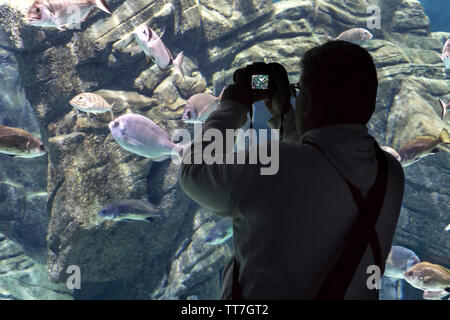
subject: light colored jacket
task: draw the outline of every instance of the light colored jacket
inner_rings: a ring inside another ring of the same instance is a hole
[[[358,212],[350,191],[341,174],[365,195],[376,180],[377,168],[373,137],[368,135],[366,126],[354,124],[329,126],[307,131],[300,139],[295,129],[295,109],[290,109],[283,121],[283,139],[279,144],[279,171],[274,175],[260,175],[262,164],[182,164],[180,172],[181,187],[192,199],[221,217],[234,217],[233,227],[235,255],[239,265],[239,280],[244,299],[312,299],[340,256],[345,238],[349,233]],[[386,261],[392,242],[401,207],[404,187],[403,169],[397,160],[385,152],[388,162],[388,177],[386,195],[376,227],[382,251],[382,261]],[[214,128],[220,130],[225,137],[225,130],[239,128],[244,125],[247,118],[245,108],[233,100],[221,101],[217,111],[211,114],[203,126],[203,130]],[[372,252],[369,245],[346,294],[346,299],[376,299],[376,292],[367,288],[367,267],[374,264]],[[230,270],[226,270],[222,298],[228,297],[231,283]],[[201,151],[190,150],[184,154],[184,161]],[[279,127],[280,119],[269,120],[269,125],[273,128]],[[316,148],[303,142],[312,141],[323,149],[326,155]],[[207,146],[209,142],[204,142],[203,147]],[[384,271],[384,265],[379,268]]]

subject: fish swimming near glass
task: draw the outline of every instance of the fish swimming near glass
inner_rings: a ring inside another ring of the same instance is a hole
[[[32,158],[41,156],[46,154],[47,150],[43,143],[38,139],[28,132],[24,130],[18,128],[14,128],[0,125],[0,153],[15,157],[24,158]]]
[[[112,108],[114,104],[110,105],[104,98],[96,94],[92,93],[81,93],[73,98],[69,103],[76,109],[87,113],[89,118],[89,113],[100,114],[110,112],[113,120],[114,118],[112,111]]]
[[[28,10],[27,19],[28,23],[33,26],[53,28],[56,28],[60,30],[67,30],[71,25],[84,22],[88,19],[92,9],[97,8],[111,15],[111,11],[104,0],[36,0]]]
[[[444,120],[445,115],[446,117],[447,112],[450,107],[450,102],[446,104],[444,102],[442,99],[439,99],[440,104],[442,109],[441,114],[441,119]]]
[[[141,115],[132,113],[128,113],[117,118],[109,123],[109,128],[113,137],[120,146],[126,150],[158,162],[166,160],[173,155],[178,156],[177,149],[178,145],[171,141],[168,133],[151,120]]]
[[[186,123],[204,123],[211,113],[216,110],[220,102],[220,97],[217,97],[209,93],[198,93],[189,98],[186,103],[184,109],[181,119]]]
[[[412,250],[399,246],[392,246],[390,251],[386,262],[384,276],[397,279],[403,279],[405,271],[421,261],[419,258]]]
[[[338,35],[336,38],[334,38],[327,36],[328,41],[334,41],[338,40],[351,42],[355,44],[360,44],[373,38],[373,35],[367,30],[363,28],[354,28],[347,30]]]
[[[217,245],[223,243],[229,239],[233,236],[233,220],[230,218],[225,218],[216,223],[216,224],[209,232],[205,239],[205,243],[209,244],[210,245]]]
[[[416,288],[424,291],[424,299],[430,299],[435,298],[440,295],[442,297],[450,294],[450,270],[440,265],[434,264],[427,262],[421,262],[416,264],[407,270],[404,275],[404,279],[411,285]]]
[[[134,31],[134,35],[137,42],[140,48],[145,54],[148,57],[158,66],[161,71],[167,71],[173,65],[180,75],[184,78],[184,73],[182,67],[184,57],[184,53],[180,52],[176,58],[174,59],[169,49],[165,45],[161,39],[164,33],[164,31],[159,37],[154,30],[147,26],[144,25],[139,27]]]
[[[167,216],[166,208],[157,208],[145,200],[133,200],[116,200],[110,203],[105,207],[98,212],[99,216],[107,220],[117,221],[130,220],[146,221],[148,222],[152,221],[156,217],[162,217]]]
[[[449,133],[446,129],[442,129],[441,134],[437,138],[433,136],[421,136],[408,143],[399,150],[398,153],[400,156],[402,165],[404,166],[408,165],[425,156],[433,152],[435,147],[442,143],[446,144],[450,144],[450,137]]]

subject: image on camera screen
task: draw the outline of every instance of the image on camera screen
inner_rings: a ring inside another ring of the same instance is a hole
[[[252,75],[252,89],[261,90],[266,90],[268,89],[269,81],[269,75]]]

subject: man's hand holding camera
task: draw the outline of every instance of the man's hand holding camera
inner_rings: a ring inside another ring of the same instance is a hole
[[[286,70],[280,63],[271,63],[267,64],[262,62],[258,62],[236,70],[233,76],[234,84],[228,86],[224,91],[222,95],[222,101],[228,99],[238,101],[245,107],[247,111],[251,111],[252,105],[254,102],[263,100],[269,112],[275,117],[280,116],[288,112],[291,107],[290,100],[290,84]],[[260,89],[252,85],[252,76],[260,76],[263,80],[267,75],[269,80],[266,88]]]

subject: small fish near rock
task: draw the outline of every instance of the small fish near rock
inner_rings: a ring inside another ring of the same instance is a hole
[[[336,41],[338,40],[351,42],[355,44],[361,44],[366,41],[371,40],[373,37],[372,33],[371,33],[367,30],[363,28],[355,28],[344,31],[340,35],[335,38],[334,38],[327,36],[328,41]]]
[[[100,114],[110,112],[113,120],[114,118],[112,110],[114,103],[111,105],[102,97],[96,94],[92,93],[81,93],[73,98],[69,103],[75,108],[80,111],[86,112],[89,118],[89,113]]]
[[[178,156],[174,149],[177,145],[171,141],[169,134],[151,120],[141,115],[132,113],[128,113],[117,118],[109,123],[109,128],[113,137],[120,146],[124,149],[131,152],[150,159],[157,162],[163,161],[169,158],[173,155]]]
[[[86,21],[89,17],[92,9],[97,8],[109,14],[112,13],[104,0],[36,0],[30,8],[28,9],[27,20],[30,25],[39,27],[56,28],[60,30],[66,30]]]
[[[188,99],[185,105],[181,120],[187,123],[204,123],[211,113],[216,110],[218,106],[220,101],[220,97],[217,97],[209,93],[200,93],[194,95]]]
[[[401,162],[404,167],[411,164],[423,157],[428,155],[434,153],[435,147],[442,143],[446,144],[450,144],[450,134],[446,129],[442,129],[441,134],[437,138],[433,136],[421,136],[408,143],[400,149],[398,153],[401,158]]]
[[[32,158],[42,156],[46,154],[47,150],[43,143],[38,139],[28,132],[24,130],[18,128],[14,128],[0,125],[0,153],[8,155],[13,157],[26,158]]]
[[[205,239],[205,243],[211,245],[217,245],[223,243],[229,239],[233,236],[233,220],[230,218],[225,218],[216,223],[216,224],[209,232]]]
[[[152,221],[156,217],[162,217],[167,216],[165,208],[157,208],[145,200],[133,200],[116,200],[110,203],[105,207],[97,213],[104,219],[115,221],[131,220],[144,221],[148,222]]]
[[[158,66],[161,71],[167,71],[170,67],[174,66],[178,73],[184,78],[184,73],[182,67],[184,57],[184,53],[180,52],[176,58],[174,59],[169,49],[165,45],[161,39],[164,33],[164,31],[159,37],[154,30],[147,26],[144,25],[139,27],[134,31],[134,35],[137,42],[140,48],[145,54],[149,58]]]
[[[434,264],[427,262],[421,262],[416,264],[407,270],[404,275],[404,279],[411,285],[416,288],[424,291],[424,299],[435,299],[439,296],[441,298],[449,294],[450,294],[450,270],[440,265]]]

